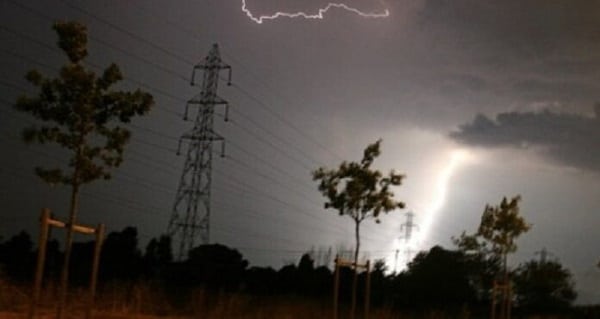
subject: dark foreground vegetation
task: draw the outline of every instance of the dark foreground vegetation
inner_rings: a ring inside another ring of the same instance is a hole
[[[162,237],[150,240],[143,253],[138,247],[137,230],[131,226],[120,231],[110,233],[105,240],[101,259],[98,310],[126,314],[131,313],[158,316],[201,316],[207,318],[327,318],[331,315],[333,276],[329,261],[321,260],[322,265],[316,264],[314,256],[309,253],[304,254],[297,264],[290,264],[278,269],[258,267],[251,267],[237,250],[218,244],[199,246],[190,251],[187,260],[175,263],[172,258],[170,238]],[[396,274],[389,274],[383,261],[376,262],[371,274],[371,292],[372,318],[487,318],[489,313],[489,274],[495,272],[498,266],[459,251],[435,247],[429,251],[418,254],[406,271]],[[571,308],[575,295],[569,273],[556,261],[531,261],[520,266],[513,273],[515,288],[515,301],[514,318],[594,318],[600,316],[598,308]],[[24,311],[27,306],[35,260],[34,245],[28,233],[23,232],[0,242],[0,311]],[[94,242],[80,242],[73,245],[70,304],[75,311],[84,304],[85,288],[88,282]],[[53,239],[48,246],[43,302],[49,310],[56,294],[62,254],[57,241]],[[342,302],[342,309],[346,309],[350,299],[352,271],[344,268],[341,274],[340,298]],[[365,273],[359,276],[359,300],[363,300]]]

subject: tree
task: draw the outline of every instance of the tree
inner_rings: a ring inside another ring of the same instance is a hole
[[[517,247],[515,240],[522,234],[528,231],[531,227],[519,214],[519,206],[520,196],[515,196],[509,201],[504,197],[499,206],[494,206],[486,205],[481,220],[477,233],[473,235],[468,235],[464,232],[458,239],[454,239],[455,244],[464,251],[480,253],[490,259],[501,262],[503,274],[506,280],[509,272],[507,262],[508,254],[516,251]]]
[[[519,206],[520,196],[515,196],[509,201],[504,197],[499,206],[494,206],[486,205],[481,220],[477,233],[473,235],[466,235],[464,231],[460,238],[454,240],[460,249],[467,253],[475,252],[475,259],[478,259],[483,265],[487,264],[490,267],[484,267],[481,278],[488,282],[482,282],[482,288],[489,288],[489,275],[494,278],[498,278],[500,274],[496,269],[502,269],[501,282],[504,286],[509,284],[508,258],[508,254],[515,252],[517,248],[515,241],[520,235],[528,231],[531,227],[519,214]],[[509,312],[511,305],[510,293],[505,289],[501,289],[500,318],[504,318]],[[495,298],[497,286],[495,284],[492,293],[492,298]],[[489,269],[496,270],[494,273],[485,273]],[[495,306],[492,302],[492,310],[495,314]]]
[[[23,230],[6,241],[0,243],[0,270],[3,270],[10,279],[22,283],[31,280],[31,276],[33,272],[35,256],[33,249],[33,243],[29,234],[24,231]]]
[[[439,246],[435,246],[427,252],[420,252],[409,264],[405,275],[406,283],[406,288],[410,292],[405,301],[416,307],[425,307],[430,309],[438,307],[443,308],[459,307],[464,304],[473,303],[476,301],[476,291],[472,284],[471,273],[474,270],[471,262],[463,252],[447,250]]]
[[[138,233],[136,228],[132,226],[127,226],[122,231],[109,233],[106,237],[101,254],[101,261],[100,278],[107,280],[117,280],[123,282],[134,282],[141,274],[141,268],[143,261],[141,252],[138,247]]]
[[[190,250],[188,259],[185,263],[188,272],[187,276],[187,280],[195,284],[200,284],[209,289],[219,289],[234,290],[238,289],[246,269],[249,263],[238,250],[219,244],[208,244],[198,246]]]
[[[540,261],[533,260],[521,265],[516,269],[514,277],[516,292],[516,299],[519,306],[529,312],[541,313],[546,312],[555,312],[567,309],[577,296],[575,291],[571,273],[566,269],[557,261],[548,261],[544,260]]]
[[[313,172],[313,179],[319,182],[318,189],[327,200],[324,205],[326,209],[331,208],[336,209],[340,216],[349,216],[355,224],[354,278],[352,292],[352,315],[354,314],[356,299],[357,277],[356,267],[358,260],[360,245],[360,224],[366,219],[371,218],[380,223],[379,216],[382,212],[386,213],[405,206],[403,202],[393,200],[394,195],[389,187],[400,185],[404,176],[391,171],[385,178],[380,171],[371,169],[371,165],[376,157],[380,155],[380,139],[366,148],[361,162],[342,162],[337,169],[319,168]]]
[[[123,150],[131,135],[129,131],[117,123],[128,123],[133,116],[147,114],[154,100],[150,94],[138,90],[131,92],[111,89],[112,86],[124,78],[116,64],[111,64],[99,77],[85,67],[83,62],[87,55],[87,31],[85,26],[76,22],[56,22],[53,27],[58,36],[58,45],[67,56],[69,61],[61,68],[58,77],[48,78],[34,70],[28,72],[26,78],[30,83],[39,88],[39,93],[35,97],[20,96],[15,105],[18,110],[29,113],[35,118],[41,121],[42,125],[29,127],[22,132],[25,142],[54,143],[69,151],[68,169],[36,167],[35,172],[41,179],[50,184],[64,184],[72,187],[63,266],[61,273],[59,316],[62,316],[61,307],[66,297],[66,293],[73,235],[73,229],[78,211],[80,186],[101,178],[108,180],[111,176],[109,170],[119,166],[123,159]]]
[[[145,264],[148,276],[153,277],[160,276],[162,271],[164,271],[167,265],[169,265],[173,260],[173,256],[171,248],[171,237],[167,235],[162,235],[158,238],[152,238],[147,245],[143,259]]]

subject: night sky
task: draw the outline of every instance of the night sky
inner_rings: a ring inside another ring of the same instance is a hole
[[[46,185],[33,175],[34,165],[64,165],[65,155],[57,146],[24,145],[19,132],[32,123],[28,115],[12,110],[17,95],[35,93],[23,75],[33,68],[52,76],[66,60],[57,46],[51,23],[57,19],[82,21],[89,27],[89,67],[96,71],[115,61],[126,76],[120,88],[140,88],[153,94],[156,104],[150,114],[129,124],[134,136],[126,149],[124,164],[114,172],[114,179],[85,186],[79,221],[86,224],[106,223],[110,232],[132,224],[138,228],[141,245],[166,231],[185,157],[175,155],[179,137],[193,126],[181,118],[187,101],[200,90],[189,85],[193,65],[205,57],[213,43],[219,44],[223,60],[233,67],[233,86],[220,85],[219,95],[231,103],[230,122],[223,122],[223,109],[216,109],[215,130],[226,138],[226,158],[213,157],[211,241],[238,248],[252,264],[278,266],[295,261],[307,250],[348,250],[354,246],[352,221],[322,207],[324,201],[309,173],[320,166],[334,167],[344,160],[361,160],[363,147],[382,137],[382,154],[374,165],[383,170],[394,169],[408,176],[395,193],[408,207],[384,216],[380,225],[368,220],[361,228],[365,258],[386,258],[390,269],[396,268],[394,252],[400,250],[399,265],[405,262],[403,251],[425,249],[437,244],[452,248],[451,237],[475,231],[485,204],[498,204],[504,196],[522,195],[521,213],[534,227],[518,240],[519,250],[509,261],[514,265],[534,257],[544,247],[574,273],[581,303],[600,303],[600,272],[595,266],[600,258],[600,105],[600,44],[600,1],[539,1],[418,0],[404,1],[349,0],[344,3],[367,13],[389,12],[389,18],[369,18],[335,7],[323,14],[323,19],[281,18],[257,24],[242,10],[242,0],[130,1],[40,1],[0,0],[0,58],[3,74],[0,80],[0,177],[0,233],[5,238],[23,229],[37,236],[36,224],[41,207],[50,207],[58,217],[66,218],[70,188]],[[247,9],[255,16],[298,11],[315,14],[328,3],[320,0],[247,0]],[[417,228],[408,242],[400,229],[408,211],[414,212]]]

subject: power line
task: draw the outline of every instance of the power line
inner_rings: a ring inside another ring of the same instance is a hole
[[[249,122],[272,138],[279,141],[284,145],[286,145],[292,148],[299,154],[300,154],[315,164],[320,164],[319,161],[309,156],[306,152],[301,149],[294,143],[286,140],[280,135],[278,135],[270,131],[246,114],[240,111],[236,108],[232,108],[233,113],[239,114],[242,118]],[[230,120],[233,122],[235,120]]]
[[[148,40],[121,27],[79,6],[78,6],[71,2],[64,0],[59,0],[69,7],[82,13],[108,26],[141,42],[175,59],[176,60],[183,61],[189,65],[194,65],[195,62],[162,47],[149,40]]]
[[[234,84],[232,86],[237,89],[243,94],[252,100],[256,102],[256,104],[265,110],[283,123],[285,124],[298,134],[318,146],[338,159],[343,161],[342,157],[332,152],[330,147],[325,146],[320,142],[314,138],[305,133],[304,131],[288,120],[283,116],[276,112],[271,107],[264,103],[260,100],[238,85]]]
[[[256,102],[260,106],[284,123],[293,129],[298,134],[321,148],[334,157],[339,160],[344,160],[339,154],[333,152],[330,147],[325,146],[317,140],[310,136],[283,117],[275,112],[274,109],[268,106],[249,92],[234,84],[233,86],[239,90],[240,92]],[[257,75],[239,59],[235,57],[231,54],[230,50],[227,50],[223,53],[226,58],[234,63],[247,74],[253,77],[253,82],[261,84],[261,85],[274,95],[277,91],[268,85],[263,78]],[[165,19],[163,19],[163,16],[145,7],[137,7],[141,11],[153,16],[166,24],[187,34],[196,40],[203,40],[195,33],[188,29],[178,22]],[[292,104],[288,101],[285,101],[285,104]],[[313,122],[318,123],[314,117]],[[325,126],[321,125],[321,127],[326,128]]]
[[[287,152],[283,151],[278,147],[272,143],[266,140],[259,137],[251,131],[235,122],[234,122],[237,126],[243,129],[247,132],[256,137],[286,156],[287,157],[303,166],[306,169],[312,169],[305,164],[301,162],[296,158],[288,154]],[[263,127],[259,125],[254,121],[251,122],[256,125],[262,130],[268,133],[272,136],[276,136],[275,134],[271,133]],[[121,50],[123,50],[110,44],[105,41],[99,40],[103,43],[109,46]],[[257,101],[263,105],[265,104],[252,97]],[[251,120],[249,117],[245,116],[246,120]],[[287,145],[293,145],[293,143],[287,143]],[[146,59],[140,58],[143,62]],[[24,7],[27,9],[32,9],[28,7]],[[305,152],[301,152],[301,154],[305,154]],[[242,114],[241,111],[237,113]],[[248,95],[247,91],[245,95]],[[127,51],[123,53],[128,53]],[[121,29],[123,28],[118,28]]]
[[[163,148],[165,147],[158,146],[159,148],[167,150],[170,150],[167,148]],[[147,143],[145,144],[147,145],[151,145],[153,144]],[[154,147],[158,147],[156,146],[158,145],[153,145]],[[253,171],[252,169],[252,173],[255,169],[255,167]],[[156,69],[156,66],[152,66],[155,67]],[[249,166],[245,167],[248,168],[248,167]],[[270,135],[272,135],[271,133]],[[290,144],[289,142],[288,144]]]
[[[184,102],[185,100],[181,99],[170,93],[127,76],[123,76],[123,80],[127,81],[164,96],[179,102]],[[50,51],[58,55],[59,53],[56,48],[25,34],[23,34],[8,28],[0,25],[0,29],[1,29],[14,35],[21,38],[44,47]],[[23,60],[46,68],[53,71],[59,71],[59,69],[46,63],[9,50],[3,49],[2,51],[12,56]],[[160,110],[177,116],[181,118],[184,114],[159,106],[157,106]],[[85,63],[98,70],[103,71],[102,67],[89,61]],[[110,45],[116,49],[118,47]]]

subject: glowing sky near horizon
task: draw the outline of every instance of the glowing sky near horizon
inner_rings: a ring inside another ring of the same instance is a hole
[[[258,24],[262,24],[266,20],[274,20],[280,18],[299,18],[312,20],[317,19],[321,20],[324,19],[326,13],[332,8],[344,10],[355,14],[365,18],[384,18],[389,17],[390,14],[388,8],[381,12],[364,12],[356,8],[350,6],[344,3],[329,3],[324,7],[318,9],[317,13],[312,14],[301,11],[295,12],[286,12],[278,11],[270,15],[261,15],[257,16],[250,11],[247,7],[246,0],[242,0],[242,11],[253,21]]]

